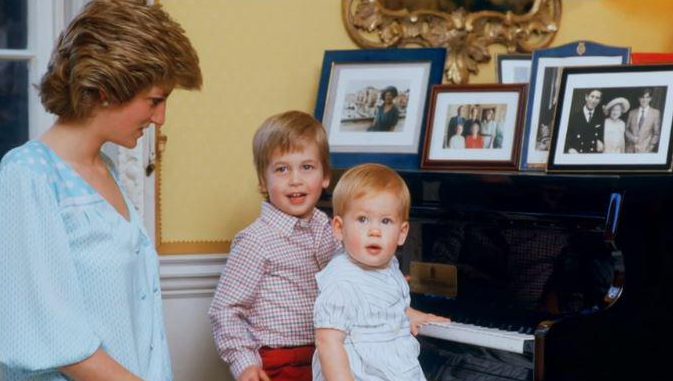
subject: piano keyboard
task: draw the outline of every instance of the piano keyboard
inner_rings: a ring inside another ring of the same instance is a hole
[[[496,349],[518,353],[528,353],[533,351],[534,335],[522,333],[455,322],[449,323],[430,323],[420,328],[419,334],[440,339]]]

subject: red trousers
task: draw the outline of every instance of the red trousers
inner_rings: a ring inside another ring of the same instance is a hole
[[[259,350],[263,365],[263,369],[271,379],[273,381],[312,381],[312,359],[315,348],[313,345],[288,348],[272,348],[264,347]]]

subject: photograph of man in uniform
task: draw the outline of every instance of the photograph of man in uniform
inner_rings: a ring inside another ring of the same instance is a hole
[[[573,154],[578,153],[598,153],[603,151],[603,143],[601,140],[603,136],[603,114],[598,107],[601,101],[602,91],[598,89],[585,89],[580,91],[584,91],[584,104],[579,110],[573,111],[569,118],[568,129],[565,144],[564,152]]]

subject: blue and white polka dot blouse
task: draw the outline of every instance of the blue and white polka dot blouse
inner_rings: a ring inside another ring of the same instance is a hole
[[[32,141],[7,153],[0,164],[0,309],[0,380],[11,381],[20,380],[43,381],[67,380],[57,368],[85,360],[100,347],[128,370],[145,380],[173,380],[163,320],[157,256],[138,215],[125,196],[131,219],[125,219],[66,163],[42,142]],[[111,162],[105,158],[116,181],[120,184]]]

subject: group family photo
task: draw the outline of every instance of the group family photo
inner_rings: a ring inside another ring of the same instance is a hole
[[[446,125],[442,148],[449,149],[497,149],[502,148],[503,138],[503,130],[502,123],[507,110],[507,104],[450,104],[448,114],[452,115]]]

